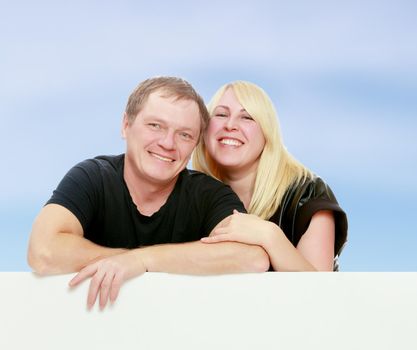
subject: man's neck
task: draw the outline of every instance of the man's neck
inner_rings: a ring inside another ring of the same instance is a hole
[[[166,202],[172,192],[173,191],[178,177],[165,184],[154,182],[141,177],[125,162],[124,169],[124,179],[131,197],[139,212],[143,215],[150,216],[159,210]]]

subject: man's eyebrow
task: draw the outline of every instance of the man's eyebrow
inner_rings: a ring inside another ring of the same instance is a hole
[[[144,120],[149,121],[155,121],[161,123],[166,124],[166,120],[165,120],[162,118],[155,115],[149,114],[148,115],[144,115],[143,118]]]
[[[145,115],[143,119],[147,121],[156,122],[157,122],[163,125],[167,125],[167,121],[162,118],[159,117],[154,115]],[[195,132],[196,131],[192,128],[188,126],[178,126],[176,130],[189,131]]]

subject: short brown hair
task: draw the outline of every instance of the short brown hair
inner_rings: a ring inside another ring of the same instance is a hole
[[[170,98],[175,96],[175,100],[190,100],[196,102],[199,108],[201,123],[201,128],[200,137],[208,124],[209,114],[202,98],[195,90],[190,83],[181,78],[175,77],[168,77],[164,76],[162,77],[156,77],[148,79],[140,83],[131,94],[129,97],[125,111],[128,117],[129,123],[132,123],[147,101],[148,97],[154,92],[158,91],[162,91],[163,93],[162,97]]]

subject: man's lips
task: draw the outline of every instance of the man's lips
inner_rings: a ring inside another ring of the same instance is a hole
[[[169,162],[170,163],[175,161],[176,160],[169,157],[158,154],[153,152],[149,152],[150,155],[158,159],[159,160],[166,162]]]

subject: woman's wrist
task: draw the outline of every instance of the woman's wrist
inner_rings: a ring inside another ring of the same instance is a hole
[[[271,250],[276,250],[277,248],[278,243],[283,233],[281,229],[277,225],[272,222],[268,221],[264,221],[268,228],[264,231],[264,236],[262,242],[263,242],[262,246],[268,253],[268,255]]]

